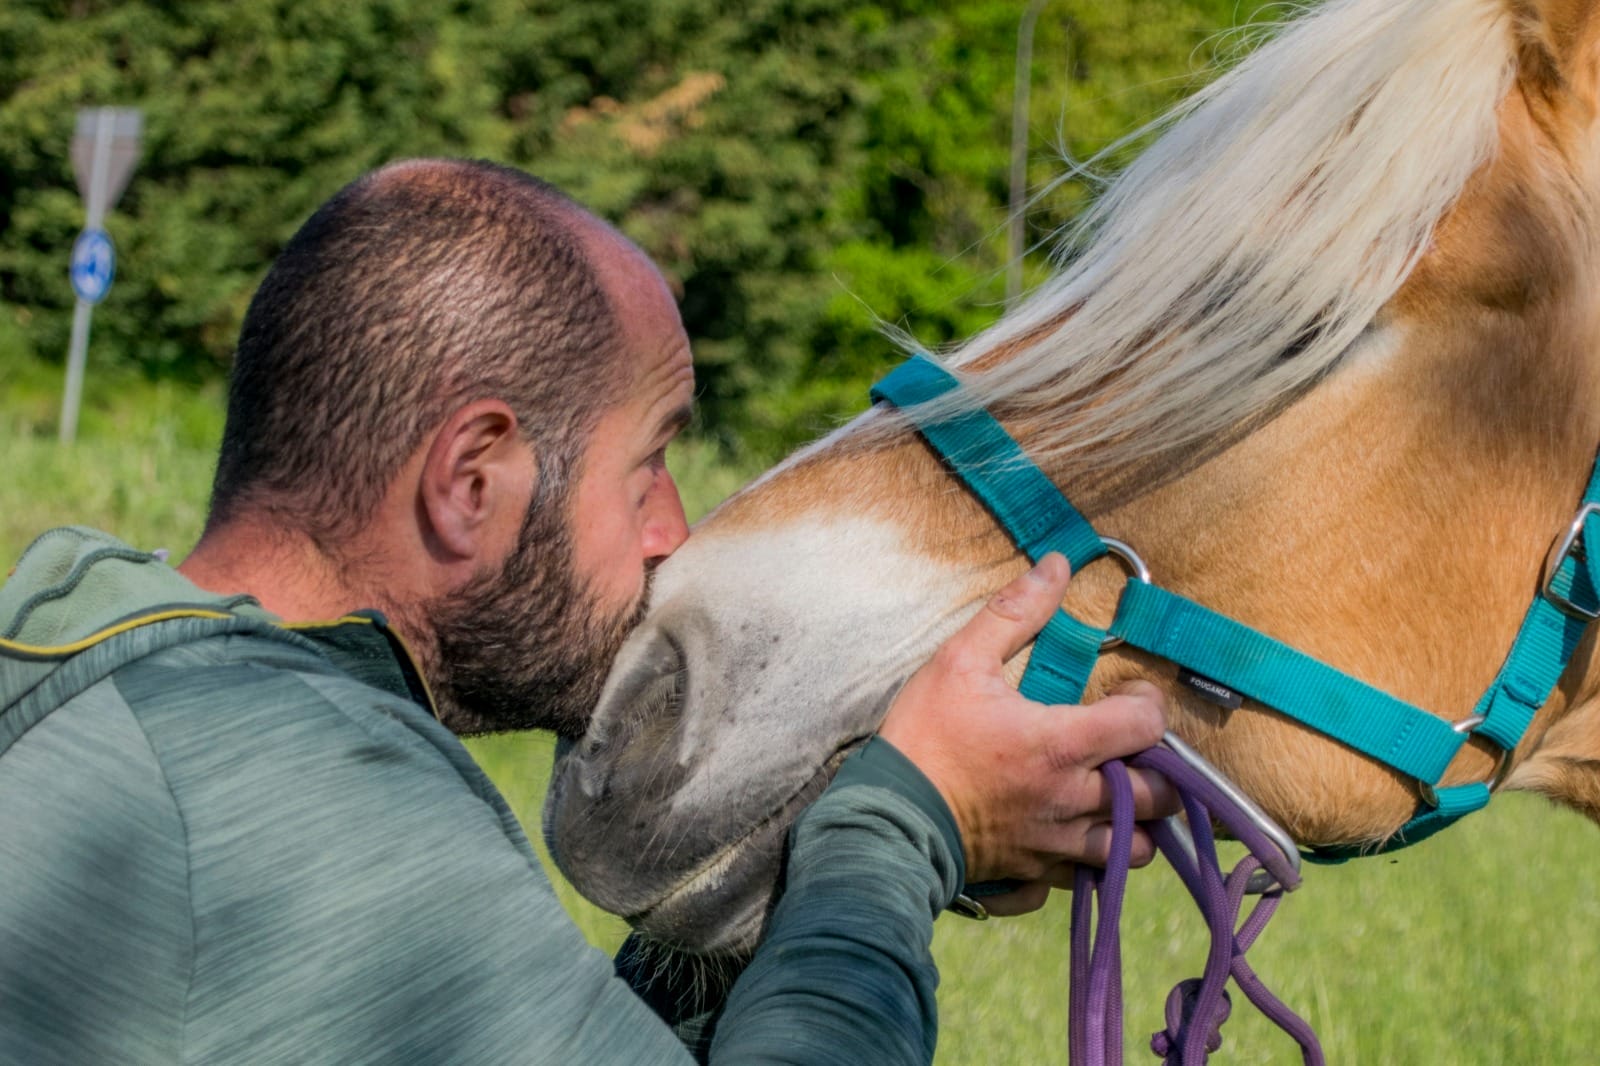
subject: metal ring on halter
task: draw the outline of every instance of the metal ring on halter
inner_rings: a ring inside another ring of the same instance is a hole
[[[1147,584],[1151,583],[1152,577],[1149,567],[1129,544],[1111,537],[1101,537],[1102,542],[1108,550],[1108,554],[1116,558],[1127,570],[1130,577],[1135,578]],[[1122,638],[1108,635],[1101,642],[1099,650],[1103,653],[1125,643]]]
[[[1488,786],[1491,792],[1497,791],[1503,783],[1511,767],[1510,751],[1495,745],[1500,754],[1494,771],[1488,780]],[[1485,722],[1485,715],[1474,714],[1453,723],[1452,728],[1457,734],[1474,734],[1475,730]],[[1418,789],[1420,797],[1425,804],[1436,809],[1440,805],[1435,786],[1426,782],[1418,781]]]

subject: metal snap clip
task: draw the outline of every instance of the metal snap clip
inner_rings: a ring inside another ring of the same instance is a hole
[[[965,918],[976,921],[986,921],[990,918],[990,914],[985,906],[976,899],[964,893],[958,893],[946,908],[952,913]]]

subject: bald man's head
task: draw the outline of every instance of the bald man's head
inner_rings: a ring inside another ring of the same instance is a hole
[[[230,388],[228,416],[211,500],[211,526],[256,510],[309,535],[329,553],[370,517],[400,467],[450,411],[479,398],[499,398],[511,407],[540,460],[536,504],[563,497],[587,430],[615,395],[624,372],[616,365],[620,331],[610,302],[585,250],[600,224],[557,190],[519,171],[483,162],[424,160],[397,164],[372,173],[341,190],[295,234],[254,297],[244,322]]]

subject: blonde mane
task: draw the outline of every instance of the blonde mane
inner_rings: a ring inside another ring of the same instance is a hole
[[[1040,422],[1027,447],[1042,462],[1102,470],[1188,447],[1277,410],[1328,374],[1362,337],[1428,249],[1432,232],[1475,172],[1494,156],[1498,139],[1497,110],[1516,73],[1513,18],[1504,0],[1330,0],[1298,15],[1248,58],[1150,126],[1165,131],[1106,191],[1066,238],[1063,269],[993,326],[949,354],[948,366],[984,370],[964,377],[971,387],[930,410],[981,405]],[[891,419],[859,422],[857,441],[868,443],[892,430]]]

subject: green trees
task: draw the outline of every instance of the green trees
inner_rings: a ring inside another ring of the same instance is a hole
[[[52,359],[64,351],[71,309],[64,264],[82,215],[65,154],[78,105],[137,105],[146,111],[146,156],[109,226],[119,245],[120,280],[96,316],[92,361],[129,363],[156,377],[207,378],[224,373],[242,312],[265,266],[305,215],[343,182],[389,159],[432,153],[508,160],[554,181],[621,227],[660,263],[678,292],[697,351],[705,431],[725,443],[769,457],[864,404],[864,387],[892,358],[875,315],[935,344],[980,328],[1001,304],[1012,66],[1020,4],[1012,1],[654,0],[650,4],[543,0],[270,0],[245,5],[227,0],[13,0],[0,10],[0,320],[0,334]],[[1047,181],[1057,127],[1074,153],[1089,153],[1143,122],[1196,81],[1210,33],[1252,9],[1214,0],[1060,0],[1046,7],[1036,44],[1032,181]],[[1085,191],[1069,182],[1038,205],[1038,236],[1069,218]]]

